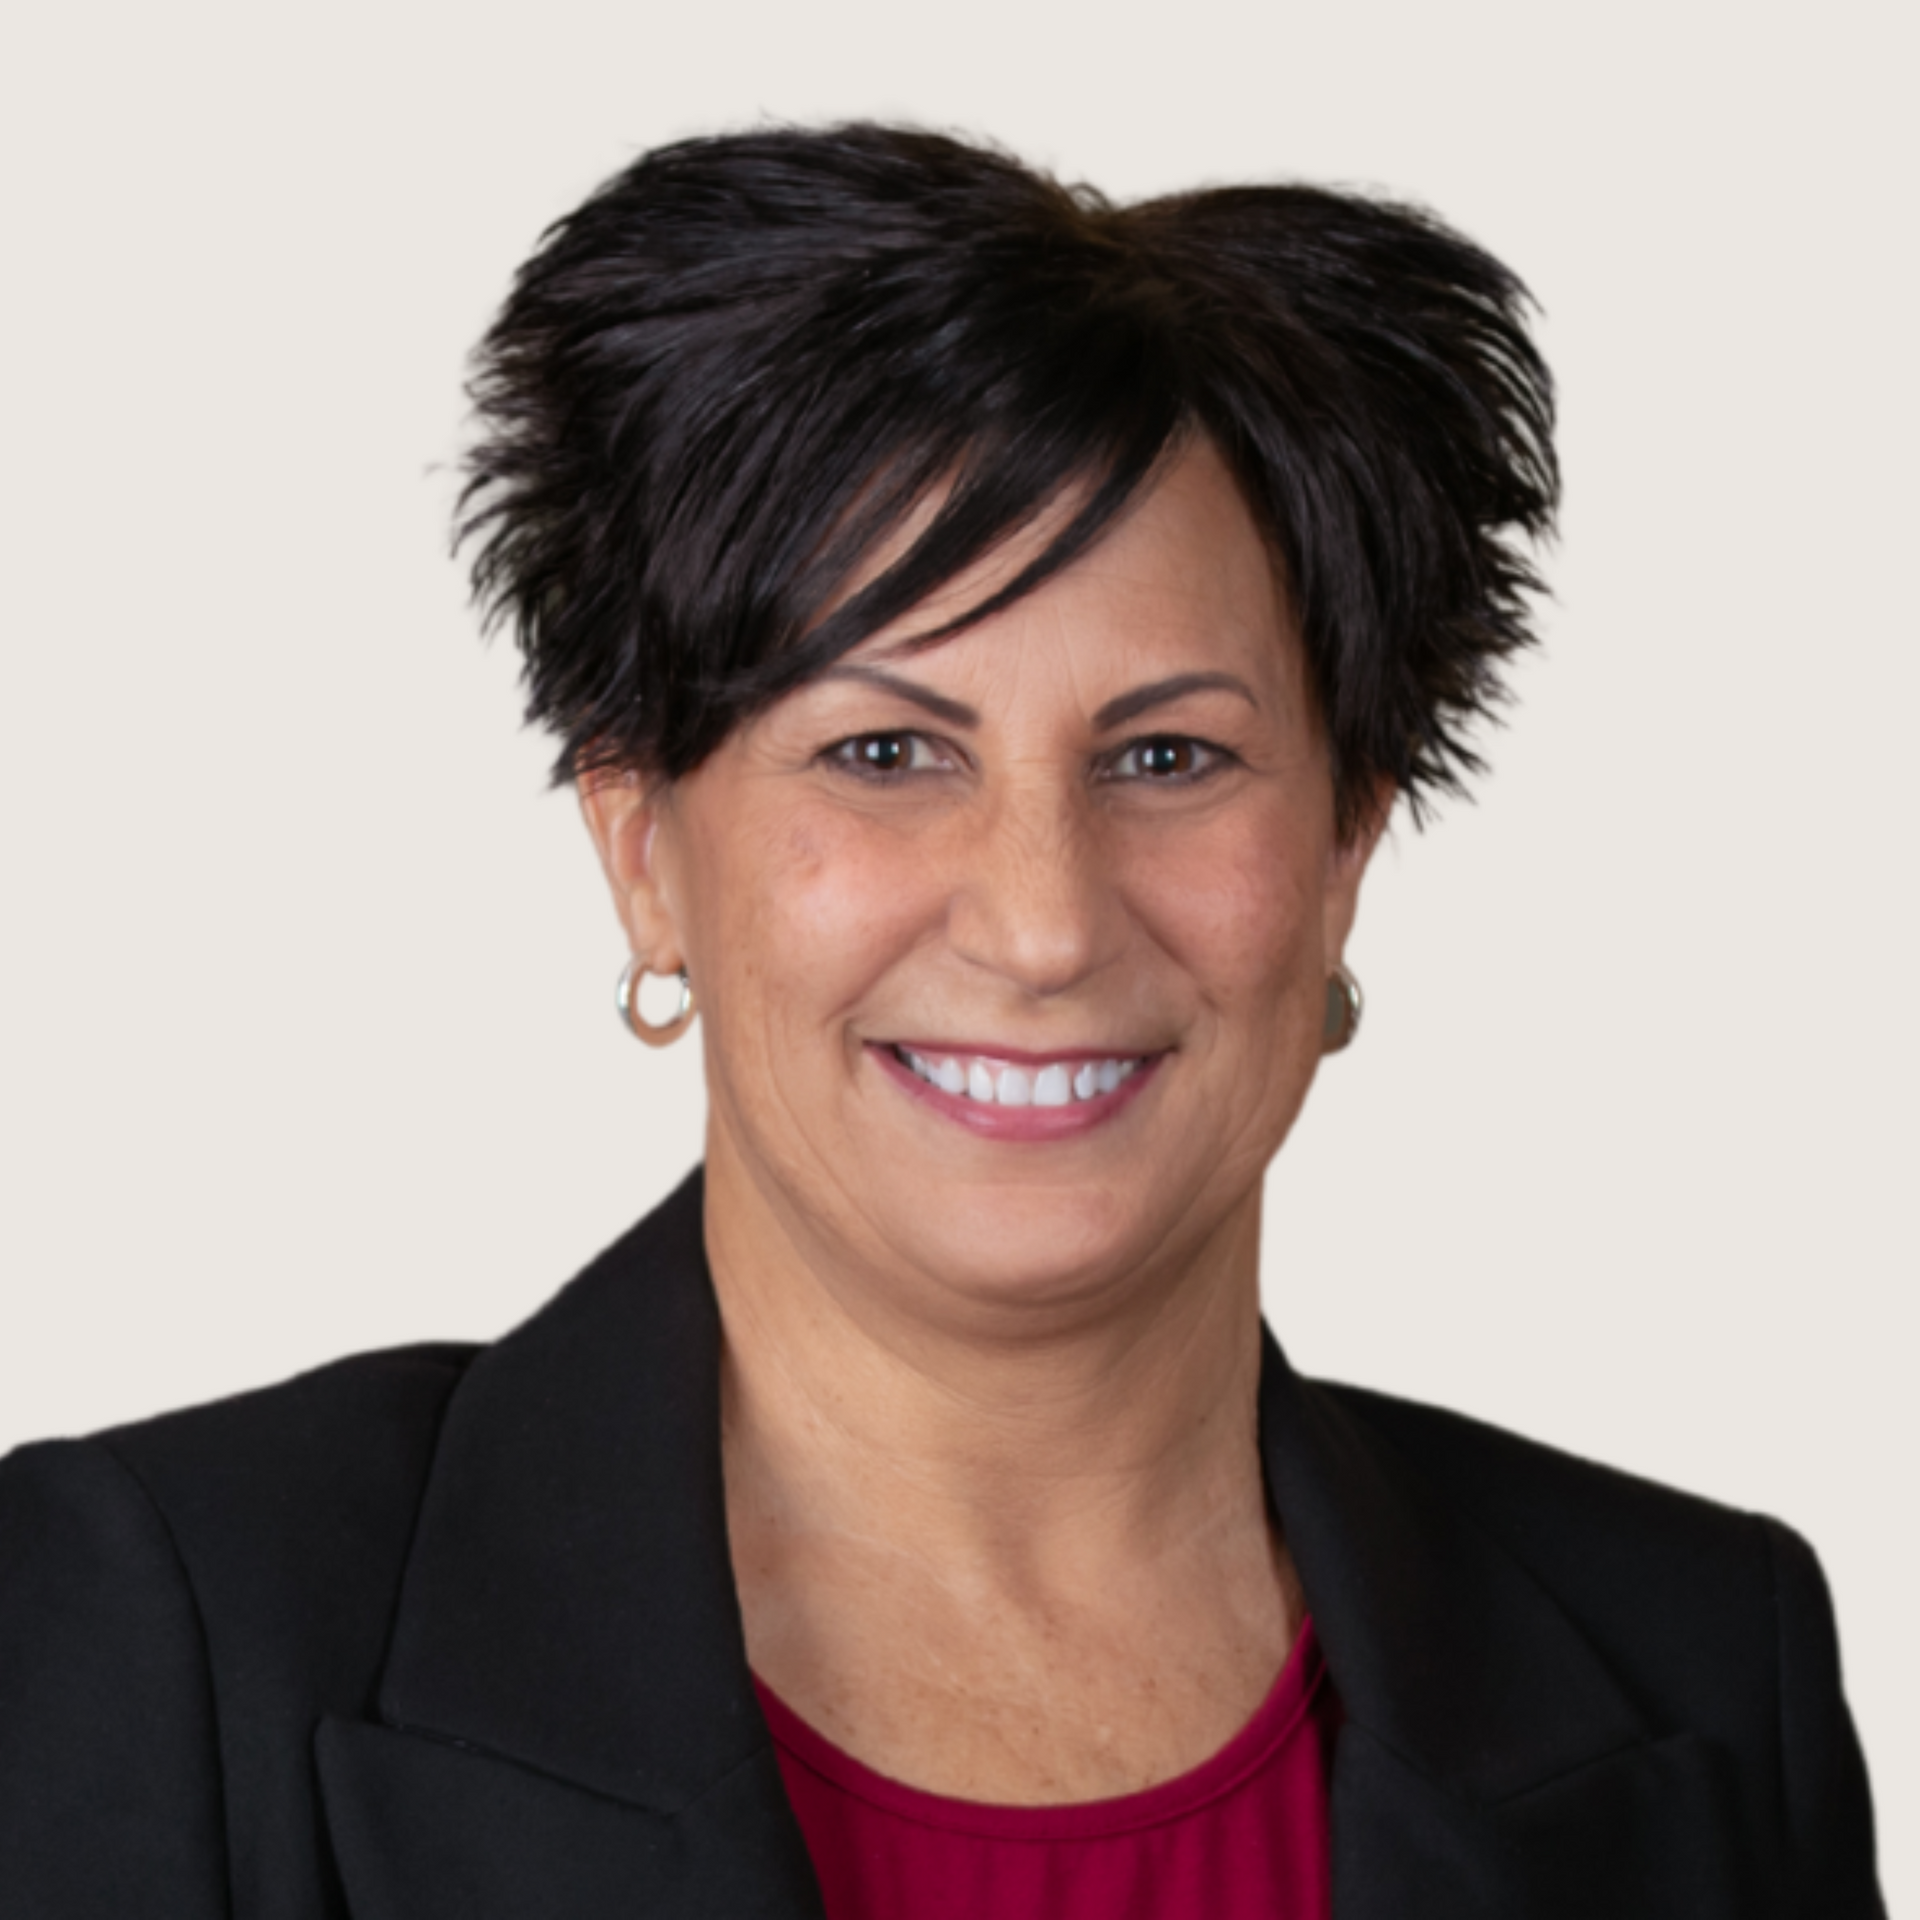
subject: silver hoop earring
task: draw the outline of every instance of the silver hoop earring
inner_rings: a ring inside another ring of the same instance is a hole
[[[621,1020],[633,1035],[648,1046],[658,1048],[670,1045],[683,1034],[692,1021],[696,1009],[688,975],[684,967],[676,973],[678,997],[674,1013],[665,1021],[657,1024],[648,1021],[641,1012],[638,1000],[639,983],[648,971],[644,959],[636,954],[629,959],[620,973],[616,990],[616,1005]]]
[[[1322,1042],[1323,1055],[1343,1051],[1353,1040],[1359,1029],[1364,1008],[1364,997],[1358,980],[1343,962],[1336,965],[1327,980]]]

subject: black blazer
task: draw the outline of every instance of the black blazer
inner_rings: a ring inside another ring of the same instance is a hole
[[[80,1441],[29,1446],[0,1464],[0,1913],[8,1920],[755,1920],[819,1915],[819,1895],[750,1684],[727,1547],[718,1438],[718,1318],[703,1255],[698,1175],[526,1325],[491,1348],[419,1348],[354,1358],[274,1389]],[[1543,1920],[1863,1920],[1879,1914],[1865,1773],[1840,1690],[1830,1605],[1811,1552],[1784,1527],[1621,1476],[1448,1414],[1298,1377],[1269,1343],[1260,1403],[1265,1467],[1346,1712],[1331,1780],[1336,1920],[1535,1916]]]

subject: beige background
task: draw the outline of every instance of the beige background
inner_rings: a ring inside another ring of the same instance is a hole
[[[1373,1003],[1362,1043],[1329,1069],[1270,1186],[1269,1310],[1305,1366],[1438,1400],[1800,1525],[1833,1576],[1852,1691],[1878,1782],[1890,1898],[1920,1901],[1920,1657],[1916,1657],[1914,1087],[1920,1076],[1912,743],[1920,692],[1915,603],[1914,13],[1894,5],[1226,4],[719,5],[334,0],[327,6],[108,3],[15,9],[0,52],[4,641],[0,654],[0,1442],[87,1428],[273,1378],[350,1348],[504,1330],[679,1176],[699,1150],[696,1049],[644,1055],[608,1012],[620,945],[567,798],[542,794],[543,745],[518,733],[511,658],[479,647],[443,542],[463,354],[541,226],[640,146],[761,116],[898,115],[984,133],[1123,196],[1208,179],[1293,175],[1382,186],[1431,203],[1521,268],[1547,309],[1543,338],[1562,378],[1569,497],[1548,635],[1481,801],[1386,850],[1353,949]]]

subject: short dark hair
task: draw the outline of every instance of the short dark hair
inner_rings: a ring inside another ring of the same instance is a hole
[[[620,765],[675,779],[698,766],[738,724],[919,603],[1077,484],[1078,511],[1017,579],[929,641],[996,611],[1083,553],[1183,441],[1197,432],[1218,445],[1283,563],[1327,726],[1342,831],[1369,813],[1382,775],[1421,810],[1480,764],[1464,733],[1502,700],[1501,663],[1531,639],[1526,596],[1539,585],[1521,543],[1550,531],[1558,492],[1551,379],[1523,324],[1529,296],[1513,272],[1426,212],[1366,196],[1297,185],[1212,188],[1121,206],[1031,170],[1004,153],[925,131],[859,123],[695,138],[642,155],[546,232],[474,357],[478,431],[468,454],[457,540],[478,537],[472,584],[490,623],[511,622],[524,655],[530,717],[559,734],[558,779]],[[845,590],[861,559],[942,486],[941,506],[905,552],[856,593]]]

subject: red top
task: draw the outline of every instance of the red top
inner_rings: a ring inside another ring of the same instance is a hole
[[[822,1887],[828,1920],[1256,1920],[1328,1920],[1331,1905],[1326,1774],[1339,1710],[1309,1621],[1264,1703],[1228,1745],[1194,1770],[1141,1792],[1107,1800],[1036,1807],[976,1803],[925,1793],[877,1774],[833,1745],[756,1681],[785,1781]]]

